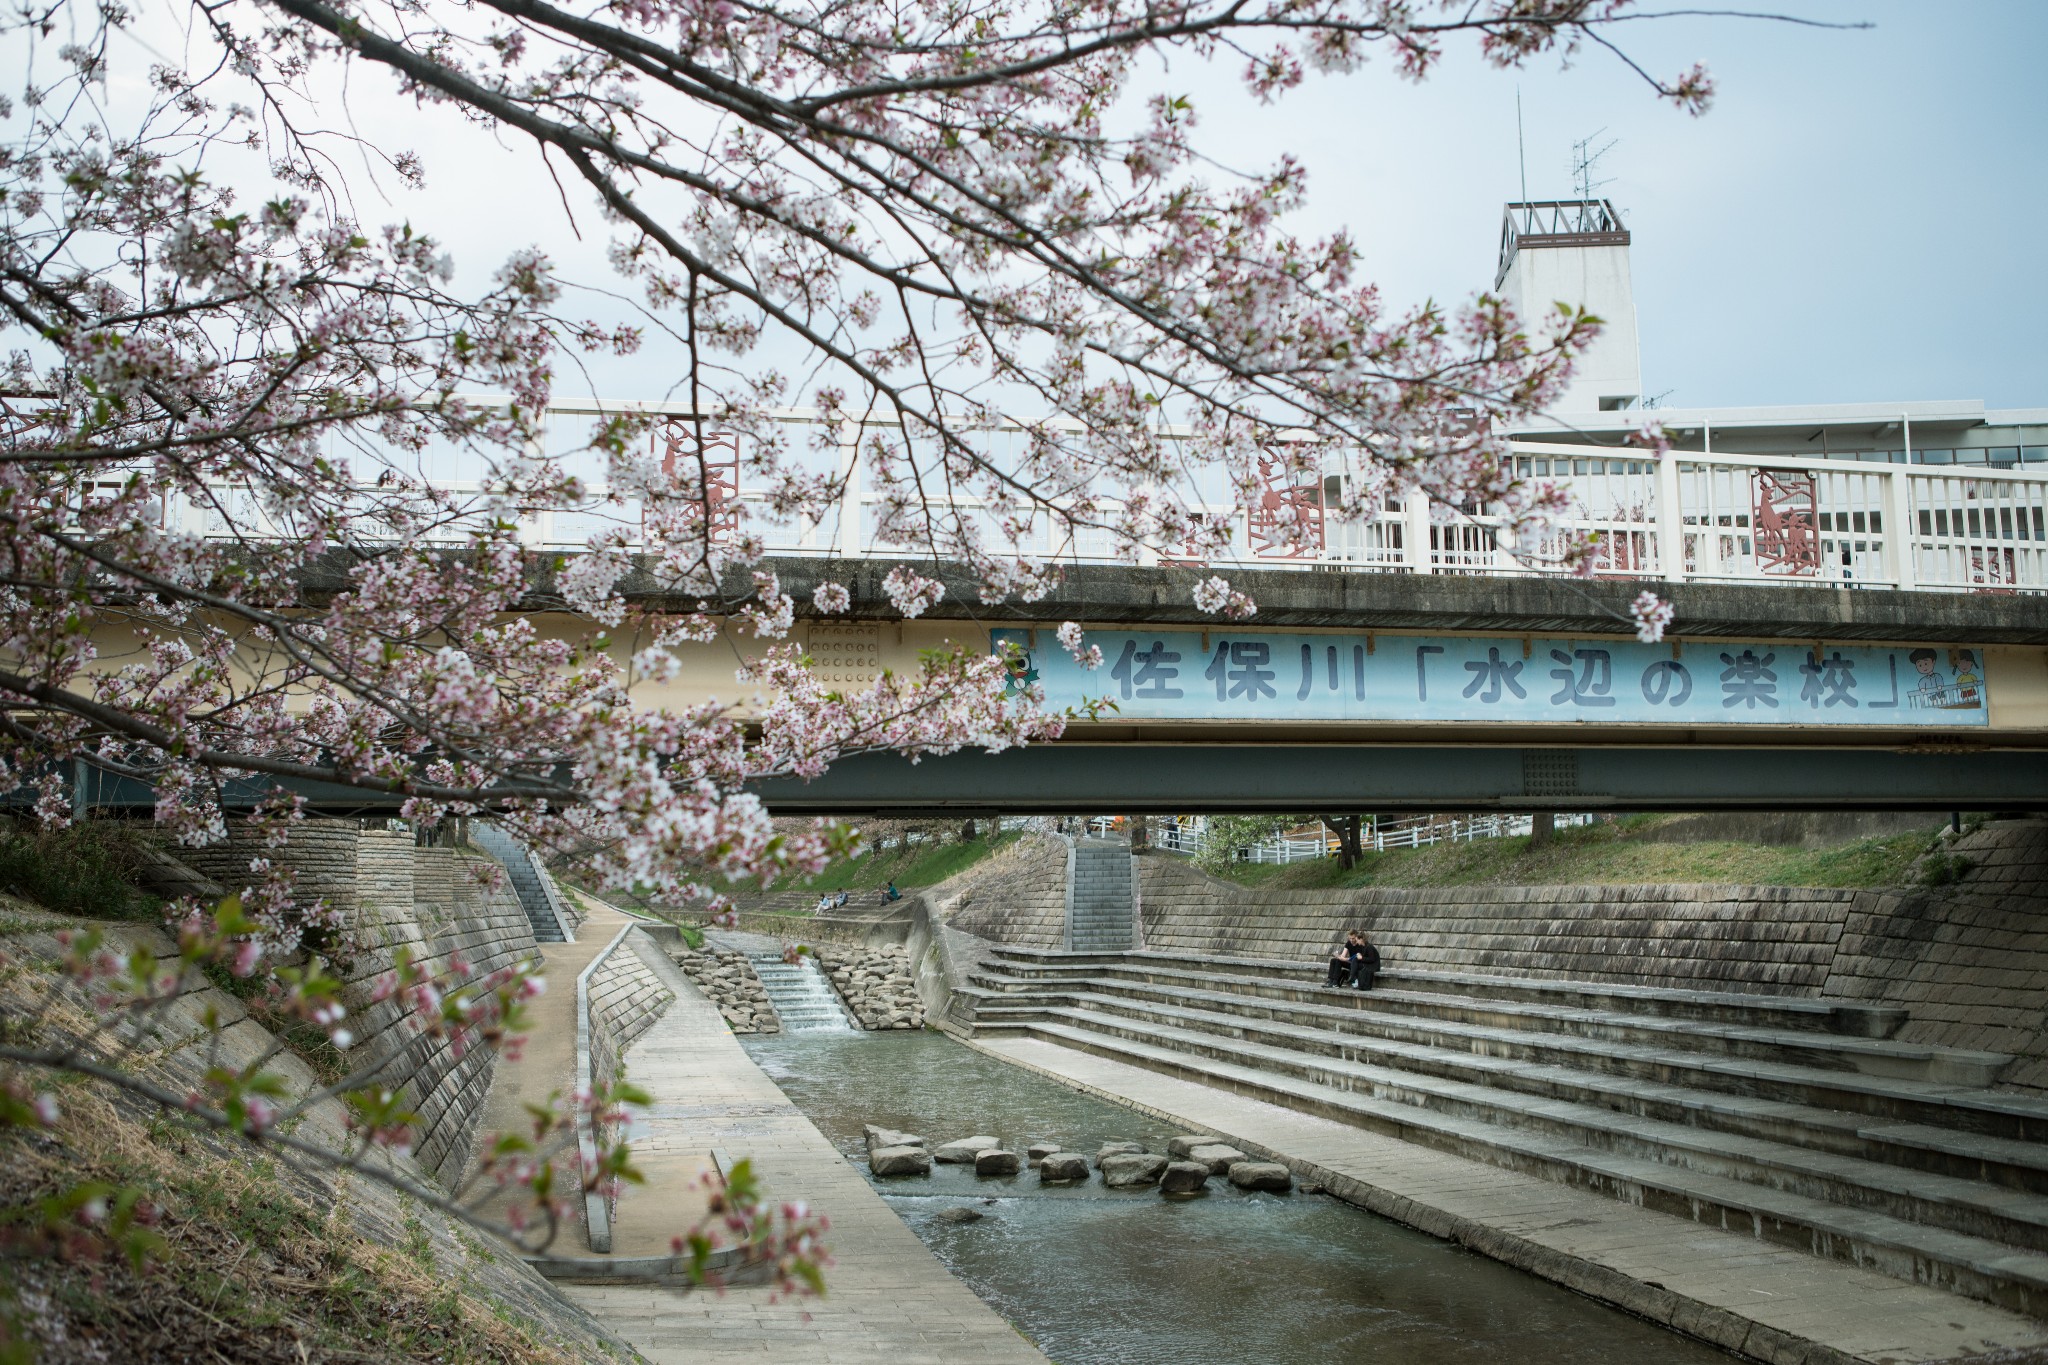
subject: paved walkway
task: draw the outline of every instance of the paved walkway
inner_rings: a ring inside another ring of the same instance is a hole
[[[531,1129],[525,1103],[544,1104],[552,1092],[569,1096],[576,1088],[576,979],[627,922],[629,918],[611,907],[585,897],[591,914],[576,931],[577,941],[537,945],[544,964],[547,989],[527,1005],[531,1023],[518,1063],[496,1065],[474,1141],[478,1148],[497,1134]],[[589,1254],[580,1200],[573,1200],[569,1224],[561,1229],[550,1251],[561,1256]],[[505,1200],[496,1196],[480,1209],[487,1216],[494,1214]],[[472,1150],[472,1170],[479,1152]]]
[[[682,1174],[715,1148],[754,1160],[774,1200],[802,1199],[831,1218],[827,1297],[770,1303],[768,1288],[740,1287],[721,1295],[619,1285],[562,1287],[565,1292],[658,1365],[729,1361],[802,1362],[813,1365],[1046,1365],[1045,1357],[940,1264],[864,1178],[754,1064],[709,1001],[657,954],[648,954],[677,1002],[626,1054],[630,1079],[654,1095],[654,1103],[634,1118],[633,1143],[662,1174],[648,1185],[629,1187],[620,1197],[617,1234],[638,1244],[687,1227],[697,1192],[685,1189]]]
[[[2048,1324],[1943,1292],[1643,1209],[1554,1183],[1381,1136],[1347,1125],[1031,1038],[990,1038],[967,1045],[1196,1132],[1217,1134],[1248,1151],[1276,1157],[1338,1196],[1725,1346],[1769,1361],[1813,1363],[1941,1361],[2048,1343]]]

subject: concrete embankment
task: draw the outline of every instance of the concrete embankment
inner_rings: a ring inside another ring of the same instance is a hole
[[[1138,858],[1138,953],[1062,953],[1033,912],[1045,885],[935,888],[933,902],[985,930],[1012,940],[960,952],[945,1021],[991,1053],[1286,1162],[1345,1198],[1762,1360],[1933,1360],[2048,1345],[2048,1097],[2041,1095],[2048,995],[2048,822],[1995,822],[1955,843],[1964,876],[1952,887],[1874,891],[1684,886],[1257,891],[1218,881],[1167,855]],[[1321,988],[1324,953],[1352,926],[1368,928],[1386,959],[1378,990],[1366,996]]]

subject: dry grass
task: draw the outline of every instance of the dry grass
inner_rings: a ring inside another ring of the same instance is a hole
[[[42,1365],[273,1365],[445,1362],[449,1365],[582,1365],[590,1356],[550,1340],[538,1326],[502,1309],[473,1279],[470,1258],[491,1253],[460,1235],[463,1265],[436,1256],[424,1222],[410,1217],[402,1245],[381,1244],[356,1229],[330,1187],[237,1140],[199,1132],[92,1082],[59,1085],[62,1120],[53,1134],[0,1128],[0,1361],[13,1343]],[[90,1242],[58,1248],[32,1233],[42,1223],[38,1205],[86,1182],[136,1189],[156,1212],[162,1246],[139,1271],[120,1256],[94,1254]],[[49,976],[19,962],[0,975],[0,1015],[14,1014],[48,987]],[[84,1021],[69,1004],[50,1012],[45,1034],[75,1036]]]

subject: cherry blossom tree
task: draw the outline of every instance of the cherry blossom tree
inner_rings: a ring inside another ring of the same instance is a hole
[[[4,23],[25,57],[25,87],[0,107],[0,317],[10,353],[0,417],[0,789],[32,790],[38,819],[65,822],[73,763],[149,784],[166,837],[203,845],[245,819],[286,841],[308,782],[392,795],[418,823],[487,813],[536,843],[596,850],[596,876],[670,901],[715,901],[714,879],[818,867],[836,847],[832,829],[776,830],[748,785],[880,748],[917,756],[1055,738],[1066,719],[1009,690],[1002,660],[955,651],[852,691],[823,683],[788,636],[798,605],[762,570],[764,523],[822,518],[847,474],[826,456],[852,444],[883,507],[877,537],[919,559],[965,564],[985,601],[1044,593],[1076,537],[1105,534],[1122,554],[1226,552],[1226,522],[1193,514],[1196,484],[1216,470],[1241,504],[1268,478],[1341,479],[1333,517],[1360,517],[1407,490],[1496,513],[1523,553],[1540,552],[1564,495],[1516,475],[1497,431],[1553,401],[1599,323],[1581,312],[1521,320],[1498,297],[1399,311],[1363,278],[1353,241],[1291,232],[1307,183],[1292,158],[1240,177],[1206,165],[1191,97],[1139,92],[1146,61],[1165,51],[1231,69],[1269,102],[1315,73],[1426,77],[1450,43],[1471,43],[1496,67],[1608,49],[1627,0],[1056,0],[785,3],[781,0],[615,0],[571,10],[535,0],[438,6],[365,0],[222,0],[169,11],[178,43],[145,41],[166,16],[111,5],[19,5]],[[455,290],[448,245],[430,232],[363,221],[369,173],[416,182],[431,166],[329,130],[341,89],[407,98],[526,147],[570,214],[602,220],[641,317],[629,326],[574,315],[545,256],[515,254],[483,290]],[[614,517],[570,556],[534,553],[521,534],[537,513],[587,509],[594,489],[540,439],[542,414],[566,366],[650,344],[673,351],[685,432],[656,441],[646,414],[610,412],[583,434]],[[272,972],[292,1011],[337,1036],[347,1025],[303,935],[317,920],[259,862],[233,905],[177,907],[185,964]],[[183,992],[189,973],[120,966],[87,944],[67,971],[110,1028]],[[664,710],[635,694],[720,633],[746,643],[735,702]],[[279,1141],[262,1073],[223,1075],[163,1103],[219,1131]],[[25,1044],[5,1050],[5,1123],[46,1123],[47,1071],[83,1067],[91,1047]],[[523,983],[415,980],[403,966],[392,983],[430,1028],[454,999],[513,1018]],[[710,451],[733,442],[760,512],[720,499]],[[351,1088],[368,1142],[404,1131],[373,1078]],[[939,600],[939,580],[899,566],[886,589],[907,618]],[[1702,69],[1647,82],[1653,95],[1698,113],[1713,89]],[[1201,610],[1249,616],[1254,598],[1219,574],[1195,589]],[[543,1210],[552,1168],[516,1147],[505,1158]],[[421,473],[424,452],[455,451],[470,473],[457,485]],[[576,612],[589,629],[566,639],[533,624],[537,610]],[[811,605],[830,613],[847,595],[829,583]],[[584,1179],[617,1176],[600,1152]]]

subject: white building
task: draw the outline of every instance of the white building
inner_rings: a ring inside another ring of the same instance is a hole
[[[1989,411],[1981,400],[1902,401],[1750,408],[1662,408],[1645,412],[1629,255],[1632,237],[1606,199],[1509,203],[1505,206],[1500,259],[1494,284],[1526,319],[1542,316],[1560,302],[1582,306],[1608,324],[1552,416],[1514,433],[1519,440],[1617,447],[1649,416],[1658,417],[1681,451],[1842,461],[2048,469],[2048,408]]]

